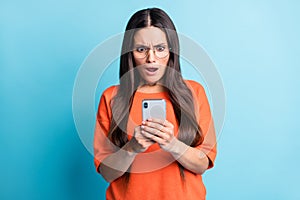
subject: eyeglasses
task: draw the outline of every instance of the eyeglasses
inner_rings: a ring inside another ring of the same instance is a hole
[[[162,59],[168,56],[171,48],[169,48],[165,45],[157,45],[153,47],[155,48],[146,47],[148,46],[144,46],[140,45],[142,46],[136,46],[133,51],[134,57],[140,59],[142,59],[148,56],[149,55],[149,51],[152,50],[157,59]]]

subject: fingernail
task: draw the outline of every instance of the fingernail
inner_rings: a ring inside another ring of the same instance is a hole
[[[144,129],[144,126],[142,124],[141,128]]]
[[[142,124],[145,124],[145,121],[142,121]]]

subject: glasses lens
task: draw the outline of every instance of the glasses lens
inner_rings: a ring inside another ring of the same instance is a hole
[[[147,52],[146,51],[144,52],[133,51],[135,57],[141,59],[146,57],[147,56]]]
[[[141,59],[146,57],[147,55],[148,57],[149,51],[151,49],[143,47],[139,47],[135,49],[134,49],[133,53],[136,58]],[[159,59],[167,57],[169,53],[169,49],[165,47],[156,47],[154,51],[153,52],[158,59],[159,57]]]
[[[169,51],[165,51],[167,50],[160,52],[156,51],[155,54],[157,58],[166,58],[164,57],[168,56]]]
[[[159,46],[155,47],[155,54],[157,58],[165,58],[169,53],[169,49],[165,46]]]
[[[142,47],[136,47],[133,52],[135,57],[138,58],[145,58],[147,55],[148,50],[147,47],[146,47],[140,46]]]

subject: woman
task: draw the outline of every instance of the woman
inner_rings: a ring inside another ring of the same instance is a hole
[[[110,184],[106,193],[106,199],[127,199],[132,200],[139,199],[205,199],[206,192],[201,175],[208,169],[212,167],[216,156],[215,134],[209,105],[203,88],[198,82],[184,80],[180,72],[179,53],[179,42],[175,27],[169,16],[161,9],[154,8],[137,11],[130,19],[127,25],[122,46],[122,53],[120,63],[120,85],[110,87],[104,91],[101,97],[98,110],[95,130],[94,147],[95,165],[97,170]],[[166,120],[157,118],[142,120],[142,111],[141,107],[143,99],[164,99],[166,103]]]

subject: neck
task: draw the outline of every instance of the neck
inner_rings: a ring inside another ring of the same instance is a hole
[[[165,89],[161,84],[157,83],[155,84],[144,84],[139,86],[137,90],[137,91],[145,93],[151,93],[164,92],[165,90]]]

